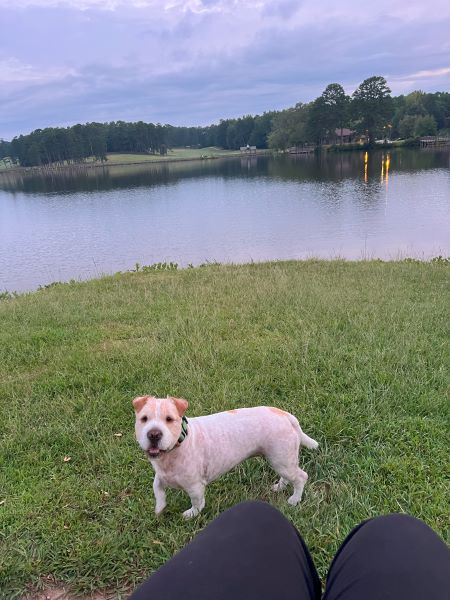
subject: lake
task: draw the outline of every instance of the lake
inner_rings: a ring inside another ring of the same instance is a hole
[[[49,174],[30,172],[0,172],[0,291],[28,291],[50,282],[89,278],[156,262],[172,261],[184,266],[212,261],[241,262],[317,257],[357,259],[366,258],[394,259],[408,257],[425,259],[450,253],[450,151],[405,150],[353,152],[304,156],[264,156],[70,170]]]

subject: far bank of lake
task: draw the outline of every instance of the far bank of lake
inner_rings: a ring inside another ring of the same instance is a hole
[[[155,262],[172,261],[184,266],[208,261],[241,262],[312,257],[374,258],[393,259],[408,256],[425,259],[449,253],[450,191],[450,154],[448,150],[425,151],[402,149],[300,156],[257,156],[197,161],[119,166],[51,172],[4,172],[0,174],[0,290],[26,291],[56,280],[83,279]]]
[[[226,150],[214,147],[207,148],[186,148],[169,150],[166,154],[136,153],[108,153],[104,161],[90,157],[83,161],[77,162],[52,163],[45,165],[24,167],[24,166],[9,164],[7,165],[0,163],[0,173],[24,173],[36,175],[46,175],[53,173],[72,171],[77,172],[89,169],[100,169],[112,166],[146,165],[151,164],[199,161],[216,159],[220,158],[239,157],[243,154],[240,150]],[[272,150],[264,149],[258,149],[250,154],[258,156],[275,154]]]

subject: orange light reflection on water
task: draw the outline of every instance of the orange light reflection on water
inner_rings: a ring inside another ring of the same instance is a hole
[[[384,152],[381,156],[381,164],[380,183],[385,182],[387,187],[389,180],[390,163],[391,161],[390,153],[387,154],[385,158]],[[367,150],[364,154],[364,182],[367,183],[368,181],[368,154]]]
[[[390,154],[388,153],[386,158],[385,165],[385,176],[386,188],[388,185],[389,174],[390,164]]]

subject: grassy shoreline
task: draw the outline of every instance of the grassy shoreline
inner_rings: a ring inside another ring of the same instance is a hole
[[[322,576],[337,546],[358,520],[389,511],[409,511],[427,522],[448,541],[446,466],[448,455],[448,322],[449,268],[445,262],[303,261],[125,273],[87,282],[56,286],[0,301],[0,437],[0,598],[20,597],[28,585],[39,587],[46,578],[69,585],[76,591],[129,589],[170,557],[217,514],[238,501],[250,498],[266,499],[279,507],[306,536]],[[269,489],[276,477],[263,460],[250,460],[207,488],[207,510],[192,522],[184,523],[179,515],[189,504],[182,492],[170,491],[168,511],[161,520],[154,517],[150,469],[133,439],[132,396],[147,393],[182,395],[191,401],[191,416],[246,405],[272,404],[297,414],[304,429],[321,443],[318,453],[303,451],[300,461],[310,477],[302,503],[295,509],[286,504],[287,494],[275,495]]]
[[[178,149],[163,156],[159,155],[126,153],[107,153],[108,160],[105,162],[90,160],[81,163],[59,164],[55,164],[27,167],[20,166],[2,167],[0,164],[0,174],[4,173],[23,172],[48,172],[55,171],[100,168],[115,166],[124,166],[146,164],[170,163],[191,161],[208,160],[242,156],[241,151],[225,150],[217,148],[203,148],[198,150]],[[271,153],[271,150],[258,150],[256,155],[261,155]]]
[[[91,157],[84,162],[65,164],[54,164],[28,167],[18,166],[5,166],[0,163],[0,174],[19,172],[24,173],[44,173],[56,171],[91,169],[119,166],[184,162],[188,161],[211,160],[222,158],[232,158],[250,156],[243,154],[238,150],[226,150],[215,147],[209,147],[198,149],[176,148],[164,156],[160,155],[128,153],[108,153],[106,162],[96,161]],[[419,149],[418,140],[403,140],[385,144],[378,144],[374,145],[354,143],[348,143],[343,145],[335,144],[327,146],[317,147],[315,151],[319,153],[325,153],[356,152],[382,150],[397,150],[403,148]],[[258,149],[255,155],[290,154],[286,151],[270,149]]]

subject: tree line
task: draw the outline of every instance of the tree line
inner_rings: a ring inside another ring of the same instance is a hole
[[[0,160],[8,158],[14,163],[23,166],[80,163],[91,157],[99,161],[106,161],[108,152],[166,154],[168,149],[176,147],[208,147],[213,146],[234,150],[247,144],[261,148],[284,149],[293,145],[342,143],[344,128],[363,136],[368,144],[373,144],[377,138],[406,139],[435,134],[450,127],[450,92],[427,93],[416,91],[409,94],[393,97],[385,79],[379,75],[364,80],[350,97],[339,83],[329,84],[321,95],[310,103],[298,103],[294,107],[279,111],[273,111],[254,116],[248,115],[235,119],[225,119],[216,124],[203,127],[187,127],[138,122],[133,123],[121,121],[79,124],[64,128],[59,127],[38,129],[27,135],[21,135],[8,142],[0,139]]]
[[[310,144],[321,145],[325,143],[342,143],[344,127],[355,135],[363,136],[368,145],[374,144],[376,139],[413,139],[429,135],[436,135],[438,131],[450,133],[450,93],[446,92],[426,93],[421,91],[415,91],[409,94],[393,97],[385,79],[379,76],[374,76],[363,81],[351,96],[347,96],[341,84],[333,83],[328,85],[321,95],[312,102],[307,104],[299,103],[294,107],[278,113],[273,120],[271,131],[268,138],[269,147],[284,148],[295,145]]]

